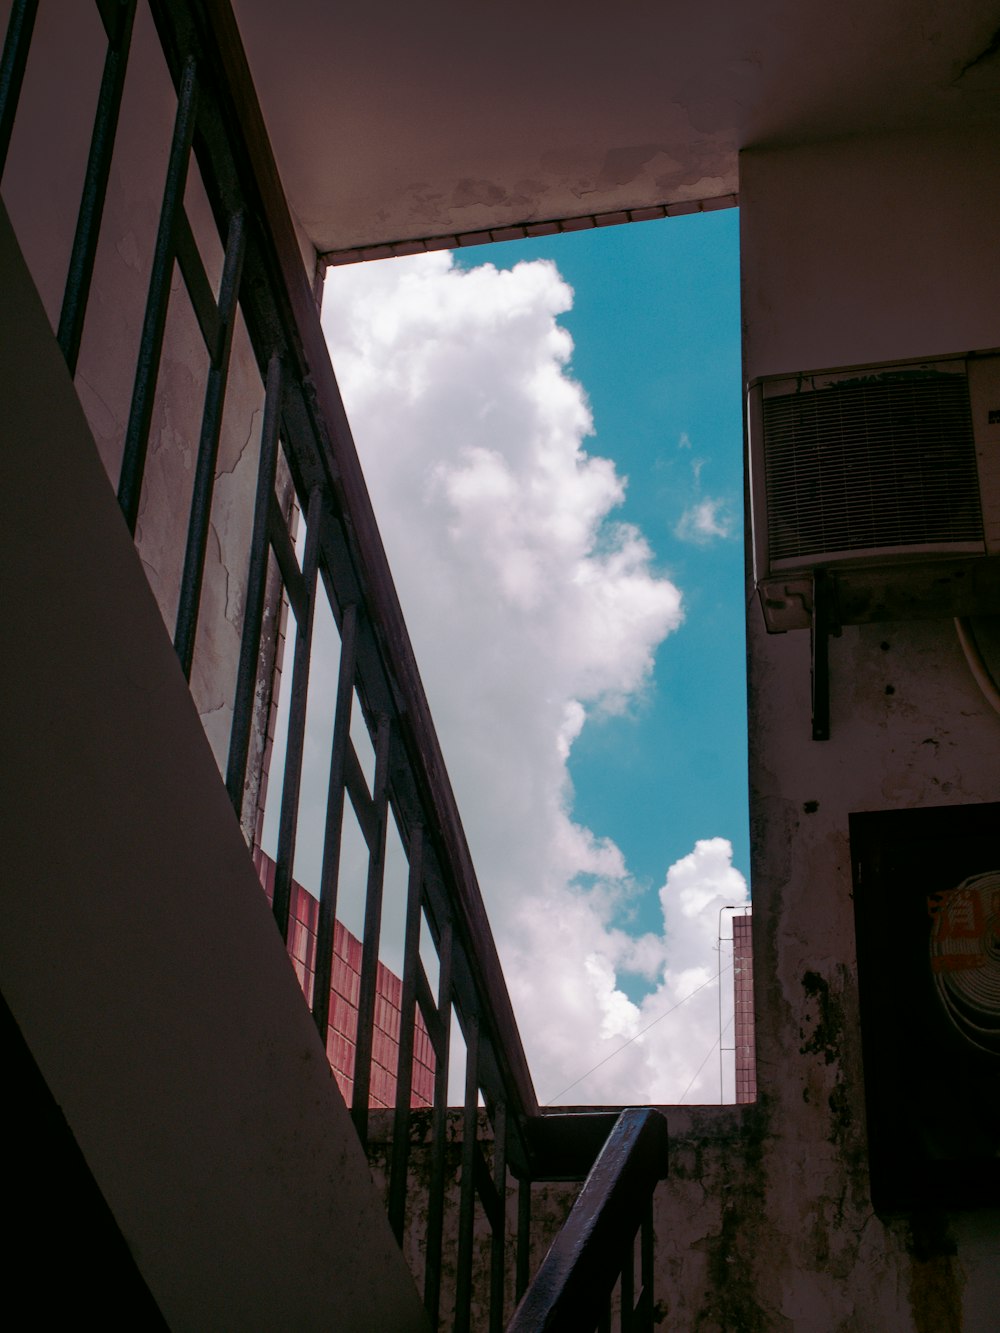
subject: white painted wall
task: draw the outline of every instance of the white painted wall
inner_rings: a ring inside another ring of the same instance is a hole
[[[740,183],[746,377],[988,348],[1000,342],[1000,124],[988,122],[947,134],[899,134],[742,152]]]

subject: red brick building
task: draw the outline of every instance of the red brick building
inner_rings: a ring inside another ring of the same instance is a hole
[[[750,1103],[756,1100],[755,1028],[754,1019],[752,927],[752,915],[748,912],[732,918],[733,941],[734,1015],[735,1097],[736,1104]]]
[[[357,1033],[362,944],[339,920],[335,923],[333,967],[326,1051],[346,1105],[351,1106]],[[402,980],[380,962],[377,974],[372,1066],[369,1105],[376,1108],[392,1108],[395,1103],[398,1065]],[[315,958],[319,902],[299,882],[293,881],[291,901],[288,950],[307,1001],[311,1003],[315,972]],[[411,1106],[430,1107],[433,1103],[434,1055],[424,1021],[417,1009],[412,1075]],[[258,848],[254,857],[258,873],[268,898],[272,898],[276,866],[273,860]]]

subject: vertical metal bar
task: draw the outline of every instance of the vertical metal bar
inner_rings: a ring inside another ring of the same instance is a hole
[[[639,1333],[653,1333],[654,1291],[654,1249],[653,1202],[652,1197],[645,1208],[640,1230],[640,1270],[642,1287],[640,1300],[641,1306],[637,1323]]]
[[[531,1210],[531,1180],[526,1178],[519,1181],[518,1192],[518,1209],[515,1290],[515,1303],[520,1301],[529,1284],[530,1276]]]
[[[323,497],[318,485],[310,495],[307,514],[307,529],[303,576],[307,597],[304,617],[297,621],[285,762],[283,778],[279,830],[272,909],[283,938],[287,938],[303,753],[312,629],[314,617]]]
[[[633,1333],[633,1319],[635,1304],[634,1275],[635,1257],[635,1237],[631,1235],[622,1248],[622,1268],[620,1282],[620,1325],[622,1333]]]
[[[812,739],[816,741],[828,740],[830,734],[829,670],[830,600],[830,578],[825,570],[817,569],[813,575],[813,601],[811,625],[812,691]]]
[[[431,1176],[427,1212],[424,1301],[433,1329],[438,1327],[440,1299],[442,1238],[443,1234],[451,1022],[452,1018],[453,926],[448,920],[442,925],[438,949],[439,968],[438,1013],[441,1025],[441,1049],[435,1051],[434,1095],[432,1122]]]
[[[479,1022],[477,1014],[469,1014],[465,1020],[466,1058],[462,1153],[461,1158],[460,1203],[454,1329],[456,1333],[469,1333],[471,1324],[472,1268],[475,1210],[475,1152],[478,1123],[478,1072]]]
[[[335,921],[339,879],[345,787],[346,756],[349,743],[356,663],[357,608],[350,604],[342,612],[340,659],[329,777],[317,930],[316,961],[312,1012],[321,1040],[326,1048],[333,960]]]
[[[244,250],[244,226],[242,213],[236,213],[230,223],[219,298],[221,337],[209,368],[183,569],[179,598],[174,644],[185,678],[190,678],[195,644],[223,412],[231,349],[235,325]]]
[[[494,1147],[493,1177],[499,1200],[498,1217],[492,1231],[491,1244],[491,1269],[489,1325],[490,1333],[501,1333],[504,1328],[504,1305],[506,1261],[507,1125],[507,1112],[504,1102],[497,1102],[493,1113]]]
[[[134,534],[137,518],[174,261],[175,234],[184,191],[196,118],[197,92],[195,57],[189,56],[184,65],[149,286],[118,492],[118,500],[130,532]]]
[[[355,1126],[363,1146],[367,1144],[367,1134],[378,963],[378,952],[381,921],[388,814],[388,775],[391,735],[391,720],[384,714],[379,717],[375,746],[376,756],[373,801],[377,827],[375,846],[370,851],[369,859],[359,999],[352,1111]]]
[[[110,36],[99,95],[79,212],[60,317],[57,338],[71,375],[75,373],[94,265],[122,97],[135,9],[135,0],[120,0],[115,12],[115,26]]]
[[[389,1222],[398,1241],[402,1244],[404,1227],[409,1149],[410,1108],[415,1037],[417,979],[423,886],[423,853],[424,829],[418,825],[411,830],[409,853],[409,876],[404,941],[404,956],[400,1013],[399,1051],[388,1208]]]
[[[267,532],[269,511],[273,505],[282,401],[282,369],[279,355],[274,353],[268,366],[246,596],[227,770],[226,786],[237,816],[241,817],[259,656],[269,553]]]
[[[38,6],[38,0],[14,0],[8,24],[2,56],[0,60],[0,177],[2,177],[16,114]]]

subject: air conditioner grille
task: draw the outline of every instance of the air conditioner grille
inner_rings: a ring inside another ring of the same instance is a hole
[[[935,373],[841,382],[817,390],[766,396],[763,408],[769,547],[771,561],[873,548],[945,545],[982,539],[982,519],[967,379],[963,374]]]

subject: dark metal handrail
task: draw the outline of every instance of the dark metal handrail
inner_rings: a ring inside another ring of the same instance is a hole
[[[616,1283],[620,1283],[620,1326],[623,1333],[646,1333],[653,1328],[651,1201],[657,1182],[667,1175],[668,1133],[666,1121],[658,1111],[647,1108],[623,1110],[599,1155],[570,1214],[543,1261],[508,1327],[508,1333],[582,1333],[610,1325],[610,1299]],[[640,1287],[637,1298],[634,1291],[635,1236],[640,1233]]]
[[[323,542],[333,574],[333,593],[339,626],[345,606],[358,607],[357,685],[370,730],[377,733],[379,715],[388,715],[407,755],[409,772],[393,769],[393,803],[407,829],[423,825],[433,846],[436,873],[455,913],[454,928],[467,954],[455,989],[469,985],[483,1000],[491,1039],[490,1059],[522,1117],[537,1114],[538,1106],[465,836],[327,348],[229,1],[207,0],[202,5],[150,0],[175,79],[183,68],[183,46],[203,45],[218,123],[202,126],[206,142],[224,130],[237,181],[228,182],[224,171],[206,172],[202,154],[218,155],[214,143],[206,143],[198,155],[213,204],[225,211],[225,225],[243,207],[254,216],[259,247],[248,248],[241,306],[254,344],[270,345],[267,358],[257,351],[263,373],[277,342],[293,400],[285,403],[284,422],[299,494],[305,506],[317,486],[335,522],[324,529]],[[211,174],[218,178],[217,196],[212,199]],[[199,119],[209,120],[210,108],[205,106]]]
[[[206,386],[189,519],[176,538],[183,568],[173,638],[180,665],[189,680],[196,657],[207,542],[235,324],[242,317],[259,373],[263,407],[255,501],[245,523],[252,530],[225,782],[245,831],[251,734],[275,659],[263,650],[279,586],[297,623],[272,906],[280,929],[288,937],[313,625],[325,597],[341,638],[311,1002],[314,1021],[326,1045],[343,816],[349,798],[369,852],[352,1117],[363,1144],[367,1138],[381,904],[388,823],[394,819],[409,866],[394,1130],[388,1189],[389,1221],[401,1241],[406,1227],[413,1037],[418,1011],[435,1055],[430,1186],[420,1206],[426,1220],[424,1300],[435,1328],[440,1320],[446,1195],[448,1070],[453,1015],[461,1028],[467,1054],[454,1329],[471,1328],[473,1244],[477,1215],[491,1232],[489,1329],[502,1330],[505,1310],[508,1191],[518,1181],[516,1296],[526,1288],[532,1179],[582,1178],[610,1126],[610,1116],[581,1117],[553,1132],[559,1117],[541,1116],[468,847],[364,480],[229,0],[143,0],[152,16],[177,99],[133,382],[118,491],[125,522],[134,533],[143,493],[146,456],[171,303],[186,294],[202,337]],[[57,336],[72,374],[85,336],[88,302],[104,214],[138,0],[93,0],[108,44]],[[0,69],[0,175],[16,116],[39,0],[15,0]],[[222,276],[215,291],[186,211],[185,184],[196,161],[223,252]],[[349,733],[356,698],[377,758],[370,790]],[[288,505],[276,478],[283,464],[305,520],[304,551],[297,555]],[[423,919],[438,955],[438,992],[430,985],[418,950]],[[491,1154],[477,1140],[480,1099],[494,1128]]]

